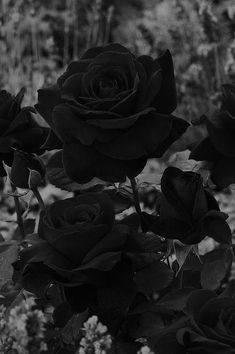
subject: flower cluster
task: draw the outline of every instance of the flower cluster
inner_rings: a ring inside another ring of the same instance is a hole
[[[44,336],[46,320],[44,313],[40,310],[34,308],[36,303],[32,297],[24,300],[18,305],[14,307],[10,310],[9,315],[7,315],[5,306],[1,306],[0,321],[0,353],[4,354],[8,352],[8,350],[15,350],[19,354],[41,353],[47,350],[47,346],[44,340]]]
[[[84,323],[83,330],[83,335],[84,335],[80,342],[80,347],[76,353],[77,354],[105,354],[107,350],[111,349],[112,341],[111,335],[107,334],[107,327],[102,324],[101,322],[98,322],[98,317],[96,316],[92,316]]]

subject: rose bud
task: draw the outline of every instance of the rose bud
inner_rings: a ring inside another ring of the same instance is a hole
[[[220,211],[218,204],[214,197],[207,191],[203,187],[203,182],[202,178],[199,174],[192,172],[184,172],[174,167],[170,167],[165,170],[161,180],[161,184],[162,196],[160,202],[159,215],[155,216],[144,214],[149,228],[158,235],[171,239],[177,239],[186,244],[195,244],[201,241],[204,237],[209,236],[219,242],[226,243],[231,243],[231,231],[226,221],[228,215]]]
[[[189,125],[186,121],[177,117],[172,114],[177,105],[176,92],[173,63],[170,52],[166,51],[161,57],[154,59],[146,55],[136,57],[126,48],[119,44],[115,43],[105,46],[88,49],[79,60],[71,63],[65,72],[52,87],[38,90],[38,103],[35,107],[50,126],[57,139],[49,139],[54,148],[58,146],[58,137],[63,145],[63,150],[57,153],[63,156],[63,164],[68,176],[79,183],[89,182],[94,177],[113,182],[125,181],[127,177],[135,177],[141,172],[149,158],[161,157],[171,144],[183,134]]]
[[[10,174],[10,178],[12,182],[16,187],[26,189],[34,189],[38,187],[41,183],[45,175],[45,167],[41,159],[37,155],[33,154],[25,153],[19,150],[14,150],[14,157],[12,166]]]
[[[207,129],[207,137],[202,140],[193,150],[190,156],[193,160],[201,161],[205,160],[210,162],[211,180],[219,189],[224,188],[235,182],[235,85],[227,85],[229,84],[223,86],[223,90],[222,103],[220,111],[215,113],[211,118],[204,117],[204,122]]]
[[[5,176],[6,172],[3,163],[4,161],[6,165],[11,166],[14,158],[14,152],[13,148],[21,150],[30,153],[43,153],[41,147],[45,141],[48,135],[49,129],[41,126],[34,120],[33,116],[34,108],[28,107],[21,108],[21,104],[24,96],[24,89],[22,89],[15,97],[3,89],[0,92],[0,176]]]

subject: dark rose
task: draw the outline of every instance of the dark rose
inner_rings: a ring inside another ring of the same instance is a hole
[[[188,307],[192,314],[192,319],[185,328],[178,330],[177,335],[177,339],[180,344],[187,348],[187,353],[192,354],[199,354],[203,353],[208,354],[234,354],[235,350],[235,298],[226,296],[217,296],[214,292],[207,290],[197,290],[193,292],[188,301]]]
[[[20,259],[14,263],[16,274],[21,273],[22,283],[26,290],[34,292],[40,297],[50,283],[59,282],[65,286],[65,293],[68,301],[77,311],[84,310],[98,295],[101,299],[105,296],[108,287],[115,288],[112,292],[114,297],[116,293],[121,296],[122,291],[129,291],[125,299],[128,303],[132,300],[135,287],[133,283],[134,275],[140,267],[144,267],[155,260],[160,260],[156,253],[149,254],[140,244],[142,234],[131,234],[127,225],[114,223],[114,208],[111,200],[106,193],[89,193],[75,197],[58,201],[48,207],[46,211],[41,214],[38,228],[39,238],[33,239],[31,245],[20,252]],[[118,296],[117,302],[122,304]],[[139,254],[141,259],[137,260]]]
[[[11,148],[17,148],[26,152],[39,152],[39,148],[44,142],[48,134],[48,129],[39,126],[32,117],[32,112],[33,108],[27,107],[21,109],[21,104],[24,94],[24,90],[22,90],[15,96],[13,96],[3,89],[0,93],[0,162],[1,160],[0,169],[0,176],[5,176],[6,174],[4,167],[3,169],[2,160],[8,165],[11,166],[13,160],[14,150]]]
[[[235,298],[223,295],[217,296],[213,291],[209,290],[200,289],[192,292],[187,301],[186,309],[188,316],[182,318],[163,330],[161,334],[153,341],[156,352],[160,354],[168,354],[172,353],[177,354],[235,354]]]
[[[19,150],[14,150],[14,157],[11,169],[10,176],[11,180],[15,186],[21,188],[26,189],[30,188],[33,184],[36,188],[40,184],[45,175],[45,167],[41,159],[37,155],[33,154],[26,153]]]
[[[184,172],[174,167],[170,167],[165,170],[161,180],[161,184],[162,196],[160,201],[159,214],[158,216],[145,215],[146,219],[150,224],[150,229],[157,234],[170,239],[177,239],[186,244],[194,244],[200,242],[205,236],[209,236],[220,242],[229,243],[231,238],[231,230],[226,222],[227,214],[220,212],[218,204],[214,197],[207,191],[203,187],[203,182],[202,178],[199,174],[192,172]]]
[[[49,124],[56,135],[63,142],[63,161],[66,172],[72,179],[80,183],[88,182],[94,177],[112,181],[123,181],[127,177],[133,177],[139,174],[145,165],[148,158],[161,157],[171,144],[181,136],[188,126],[187,122],[170,114],[176,109],[176,91],[172,59],[169,51],[155,60],[148,56],[135,57],[124,47],[118,44],[111,44],[104,47],[98,47],[87,50],[80,60],[71,63],[64,74],[59,78],[57,84],[47,89],[39,90],[36,108]],[[54,141],[52,148],[58,147],[58,141]]]
[[[208,136],[204,139],[195,147],[190,156],[190,158],[197,160],[205,160],[211,162],[211,179],[219,188],[223,188],[235,182],[235,85],[224,85],[223,90],[222,105],[220,111],[211,118],[204,117],[204,121],[207,128]]]

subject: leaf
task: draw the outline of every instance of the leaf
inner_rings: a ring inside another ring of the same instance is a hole
[[[179,268],[177,272],[177,274],[178,274],[185,262],[187,257],[192,249],[192,245],[185,245],[183,244],[179,241],[175,240],[174,242],[173,240],[173,245],[176,257],[177,263],[178,261]]]
[[[126,311],[129,307],[133,300],[136,293],[136,288],[135,284],[132,279],[133,275],[132,264],[131,266],[130,262],[123,261],[116,265],[111,274],[109,279],[108,286],[100,287],[97,292],[97,298],[99,306],[103,311],[109,311],[113,309],[120,311],[121,313]]]
[[[141,344],[141,343],[136,342],[132,341],[134,340],[127,342],[116,341],[114,337],[112,344],[112,345],[108,352],[110,354],[136,354],[142,345]]]
[[[232,250],[228,249],[216,249],[202,256],[203,265],[201,273],[201,284],[204,289],[214,290],[218,289],[230,268],[233,260]]]
[[[137,318],[136,315],[132,323],[128,324],[128,329],[130,334],[133,338],[150,337],[154,336],[158,333],[164,328],[164,324],[161,315],[155,312],[147,312],[140,314]]]
[[[173,278],[174,273],[173,272],[164,262],[159,261],[155,261],[148,266],[137,272],[134,278],[134,280],[136,283],[139,291],[145,294],[149,294],[157,292],[167,287],[171,282]]]
[[[74,345],[75,345],[77,340],[78,340],[80,335],[80,331],[83,326],[83,323],[88,319],[89,315],[88,311],[87,310],[83,312],[82,313],[73,315],[62,330],[61,329],[61,334],[63,342],[67,344]]]
[[[10,241],[6,243],[10,246],[4,249],[4,251],[0,253],[0,288],[8,281],[12,279],[13,271],[12,263],[16,260],[18,252],[18,242]],[[5,242],[1,243],[3,248],[5,243]]]
[[[192,291],[196,289],[188,287],[190,288],[187,288],[179,289],[170,293],[169,293],[158,301],[157,304],[165,306],[167,309],[171,309],[175,311],[181,311],[185,308],[187,300]]]

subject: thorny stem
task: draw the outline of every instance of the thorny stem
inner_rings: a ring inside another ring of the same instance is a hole
[[[133,199],[135,208],[137,213],[141,216],[141,210],[140,205],[139,196],[137,188],[137,186],[135,178],[130,178],[131,185],[133,192]]]
[[[37,188],[35,188],[31,190],[33,191],[33,192],[37,200],[38,200],[39,206],[41,210],[41,211],[45,211],[46,210],[45,205],[42,198],[40,193],[39,192]]]
[[[13,192],[13,196],[15,204],[15,208],[17,216],[17,221],[20,232],[22,236],[22,238],[25,238],[25,233],[23,221],[22,214],[22,210],[18,195],[17,197],[14,193],[16,190],[15,184],[11,183],[12,190]]]

